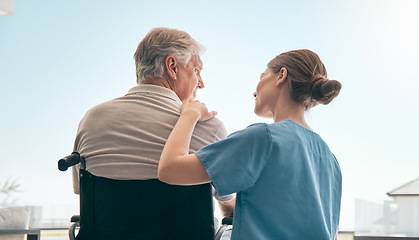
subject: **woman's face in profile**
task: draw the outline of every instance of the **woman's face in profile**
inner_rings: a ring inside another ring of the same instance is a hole
[[[269,118],[273,118],[273,106],[275,102],[276,98],[276,83],[277,75],[270,69],[268,68],[261,74],[259,82],[254,93],[255,102],[255,106],[254,110],[255,114],[261,117]]]

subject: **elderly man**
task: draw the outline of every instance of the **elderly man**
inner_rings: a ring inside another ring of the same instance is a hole
[[[126,95],[98,105],[89,110],[81,121],[77,133],[74,149],[86,158],[86,168],[91,174],[108,179],[122,180],[140,182],[140,187],[130,190],[129,194],[110,189],[101,190],[95,198],[100,200],[112,203],[102,205],[102,210],[96,210],[95,215],[96,219],[108,219],[125,211],[127,218],[136,213],[135,220],[124,222],[125,217],[112,223],[102,222],[96,232],[99,239],[122,239],[121,237],[141,239],[212,239],[214,234],[211,190],[216,197],[224,216],[232,215],[234,207],[234,195],[220,197],[208,184],[184,187],[167,185],[157,180],[158,161],[166,140],[180,115],[181,102],[193,100],[196,96],[197,90],[205,87],[200,75],[202,68],[200,56],[205,49],[187,33],[175,29],[157,28],[150,31],[139,45],[134,55],[136,67],[138,85],[130,89]],[[226,137],[226,131],[222,123],[217,118],[196,125],[189,150],[193,152],[209,144]],[[73,167],[73,184],[75,193],[79,193],[78,167]],[[131,232],[131,235],[121,235],[123,232]],[[113,209],[112,205],[118,205]]]

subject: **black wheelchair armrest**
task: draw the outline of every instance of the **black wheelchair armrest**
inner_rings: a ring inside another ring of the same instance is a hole
[[[233,223],[233,217],[231,216],[227,217],[224,217],[222,220],[222,224],[225,225],[232,225]]]
[[[73,215],[70,220],[70,222],[79,222],[80,220],[80,215]]]

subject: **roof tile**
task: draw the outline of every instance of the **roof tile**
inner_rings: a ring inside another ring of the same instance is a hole
[[[387,193],[390,196],[410,196],[414,195],[419,196],[419,178],[416,179],[401,186]]]

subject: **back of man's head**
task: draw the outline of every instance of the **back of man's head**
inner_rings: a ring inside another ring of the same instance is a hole
[[[148,33],[138,46],[134,56],[136,66],[137,84],[147,79],[162,78],[165,76],[165,63],[166,57],[170,55],[174,56],[179,63],[184,66],[188,63],[192,55],[199,55],[206,51],[204,47],[187,33],[176,29],[162,28],[154,28]]]

